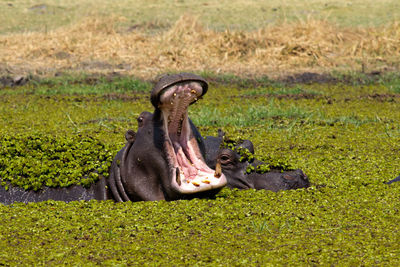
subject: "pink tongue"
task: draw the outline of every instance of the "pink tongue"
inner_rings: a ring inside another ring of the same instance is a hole
[[[191,165],[189,160],[185,154],[180,144],[176,142],[174,142],[174,147],[176,152],[178,164],[180,165],[184,174],[187,179],[195,179],[195,178],[197,175],[198,171],[195,167]]]

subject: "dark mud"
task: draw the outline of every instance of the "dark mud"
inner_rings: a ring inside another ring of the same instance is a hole
[[[327,96],[317,94],[305,93],[301,93],[297,94],[268,94],[248,95],[230,96],[233,98],[255,99],[260,97],[280,99],[300,100],[305,99],[319,99],[326,100],[326,104],[332,104],[335,102],[348,102],[356,100],[363,100],[368,99],[373,100],[379,102],[396,102],[400,101],[400,94],[393,94],[389,93],[381,94],[376,93],[363,96],[348,97],[340,100]]]
[[[303,73],[297,74],[285,77],[279,80],[281,82],[285,84],[303,84],[322,83],[333,83],[344,82],[339,80],[339,79],[328,74],[321,74],[309,72],[305,72]]]
[[[286,99],[296,100],[307,99],[328,99],[327,97],[322,95],[309,93],[301,93],[297,94],[263,94],[251,95],[247,95],[231,96],[236,98],[253,99],[263,97],[267,98]]]
[[[360,98],[365,98],[378,101],[379,102],[396,102],[400,100],[400,94],[392,94],[388,93],[382,94],[374,93],[376,94],[372,94],[365,96],[364,96]]]
[[[385,71],[374,71],[367,73],[360,73],[336,75],[325,73],[321,73],[307,72],[284,76],[277,79],[270,79],[267,75],[259,78],[242,78],[234,76],[206,76],[205,78],[211,83],[229,86],[235,86],[241,88],[246,88],[263,87],[280,85],[283,86],[289,86],[297,84],[338,84],[338,83],[351,85],[358,84],[369,84],[381,82],[389,74],[393,74],[393,72]],[[400,74],[396,74],[391,78],[399,78]]]
[[[28,83],[31,79],[29,76],[13,76],[15,77],[7,76],[2,76],[4,77],[0,77],[0,88],[3,87],[11,87],[22,86]]]
[[[327,84],[325,83],[334,84],[338,83],[349,84],[357,84],[374,83],[380,81],[385,75],[389,73],[384,71],[372,71],[367,73],[365,72],[353,74],[344,74],[339,77],[331,74],[322,74],[310,72],[306,72],[287,76],[278,80],[285,84],[307,84],[318,83]]]

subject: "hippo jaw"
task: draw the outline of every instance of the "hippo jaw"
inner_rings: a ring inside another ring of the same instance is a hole
[[[226,185],[227,182],[225,177],[220,170],[215,171],[208,167],[204,160],[188,119],[188,109],[189,105],[197,101],[203,94],[203,89],[200,83],[195,81],[178,83],[166,88],[160,92],[158,107],[160,109],[163,123],[164,137],[164,147],[169,168],[169,173],[170,183],[173,190],[181,194],[191,194],[221,188]]]

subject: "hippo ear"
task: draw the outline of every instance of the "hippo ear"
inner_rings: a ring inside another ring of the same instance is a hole
[[[223,138],[225,136],[225,132],[221,129],[218,129],[218,138]]]
[[[244,140],[244,141],[240,143],[235,147],[240,148],[245,148],[252,154],[254,154],[254,148],[253,143],[249,140]]]

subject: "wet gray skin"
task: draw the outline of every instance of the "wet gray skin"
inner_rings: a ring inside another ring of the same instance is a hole
[[[13,186],[9,186],[9,189],[7,190],[2,186],[0,186],[0,203],[7,204],[11,204],[15,202],[21,202],[25,203],[32,202],[37,202],[49,200],[65,201],[66,202],[84,200],[89,200],[93,199],[102,200],[111,199],[112,197],[106,189],[106,182],[104,178],[101,178],[97,183],[93,184],[90,188],[86,188],[82,186],[78,185],[74,185],[69,187],[55,188],[48,187],[44,186],[41,190],[36,191],[32,190],[25,190],[22,188]]]
[[[304,188],[309,187],[310,185],[308,177],[300,170],[282,171],[278,169],[263,173],[259,173],[254,171],[247,173],[246,171],[249,165],[256,167],[266,163],[255,159],[250,159],[244,158],[235,151],[227,148],[215,149],[215,147],[219,147],[223,140],[224,132],[219,132],[218,137],[213,137],[211,136],[205,137],[206,155],[207,164],[212,168],[218,163],[220,164],[222,173],[227,177],[227,186],[231,188],[246,189],[262,189],[274,191]],[[244,140],[235,147],[245,148],[252,154],[254,154],[254,147],[251,141],[247,140]]]
[[[241,156],[235,151],[230,149],[220,148],[222,141],[223,143],[224,134],[220,129],[217,137],[211,136],[206,136],[203,142],[205,149],[205,158],[207,165],[213,169],[220,169],[227,179],[227,186],[231,188],[246,189],[262,189],[274,191],[294,189],[309,187],[310,184],[307,176],[300,170],[284,171],[278,170],[274,170],[264,173],[259,173],[255,172],[247,173],[246,170],[249,165],[257,166],[265,163],[254,159],[250,160],[247,159],[241,160]],[[152,114],[148,112],[143,112],[138,119],[139,126],[151,122]],[[246,148],[250,153],[254,154],[254,147],[251,141],[245,140],[237,145],[237,147]]]
[[[387,184],[391,184],[395,182],[400,182],[400,176],[399,176],[394,179],[387,182],[385,183]]]
[[[111,166],[110,177],[107,181],[113,197],[116,201],[167,200],[183,199],[214,194],[226,185],[226,179],[223,174],[212,169],[204,161],[205,149],[203,139],[188,117],[188,107],[202,97],[207,90],[207,84],[205,80],[195,74],[184,74],[169,75],[162,77],[152,90],[151,101],[155,108],[154,113],[143,112],[138,119],[139,128],[136,134],[131,133],[126,135],[128,141],[126,146],[118,153]]]
[[[308,178],[303,172],[302,170],[282,171],[278,169],[263,173],[259,173],[255,171],[248,173],[246,171],[248,166],[251,165],[255,167],[264,163],[257,160],[248,161],[247,159],[241,160],[241,156],[235,151],[228,149],[221,149],[217,157],[217,162],[220,162],[222,170],[228,181],[228,187],[243,189],[261,189],[270,190],[276,192],[282,190],[296,189],[309,187],[310,185]]]

